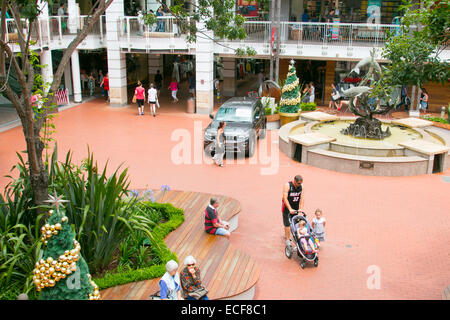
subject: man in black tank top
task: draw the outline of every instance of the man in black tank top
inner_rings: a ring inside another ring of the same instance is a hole
[[[283,223],[285,230],[285,234],[286,244],[290,246],[290,230],[289,215],[294,215],[297,210],[302,210],[303,206],[302,187],[303,178],[299,175],[297,175],[292,182],[285,183],[283,190],[282,207]]]

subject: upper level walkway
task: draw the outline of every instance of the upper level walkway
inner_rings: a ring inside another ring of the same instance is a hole
[[[378,60],[383,61],[381,53],[388,35],[400,32],[400,25],[384,24],[293,22],[283,21],[280,25],[280,47],[281,57],[293,57],[309,59],[336,60],[357,60],[369,55],[370,51],[375,47]],[[116,21],[117,25],[109,23],[110,32],[116,32],[122,52],[162,53],[175,53],[196,54],[196,44],[187,42],[187,35],[183,32],[181,23],[171,16],[158,17],[156,23],[149,26],[139,23],[138,17],[132,16],[123,16]],[[71,17],[67,16],[51,16],[47,18],[40,18],[32,28],[32,39],[36,42],[32,49],[37,50],[44,48],[48,48],[53,50],[66,48],[87,22],[88,16]],[[244,40],[230,40],[214,39],[214,52],[222,56],[235,56],[235,49],[250,46],[257,52],[256,58],[269,58],[272,28],[270,21],[245,21],[244,26],[247,36]],[[102,16],[89,32],[85,40],[80,44],[79,49],[93,50],[107,47],[107,31],[106,17]],[[7,19],[7,38],[14,51],[18,52],[20,48],[15,42],[18,37],[14,19]],[[441,59],[450,59],[450,50],[445,50],[441,55]]]

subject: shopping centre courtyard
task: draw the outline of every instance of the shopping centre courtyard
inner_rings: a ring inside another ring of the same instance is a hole
[[[87,156],[88,145],[102,168],[107,161],[110,172],[122,163],[129,168],[131,189],[158,188],[162,185],[169,185],[171,189],[201,192],[228,196],[240,201],[239,227],[231,235],[230,243],[256,260],[260,267],[260,276],[256,286],[255,299],[440,299],[444,290],[450,283],[450,217],[449,212],[450,170],[437,174],[403,177],[364,176],[340,173],[309,166],[292,160],[279,151],[277,130],[268,131],[267,138],[258,143],[267,145],[270,163],[256,152],[254,159],[239,163],[232,159],[227,159],[223,168],[197,158],[195,148],[202,145],[202,130],[210,121],[207,115],[186,114],[182,105],[162,104],[157,117],[150,116],[147,108],[145,116],[138,117],[135,105],[122,108],[112,108],[102,99],[96,99],[59,113],[55,120],[57,131],[54,137],[58,142],[58,155],[62,161],[67,151],[72,149],[74,161],[78,162]],[[321,208],[327,220],[326,239],[320,250],[320,265],[316,268],[311,266],[301,269],[296,256],[289,260],[285,257],[284,248],[281,203],[283,185],[298,174],[303,176],[305,210],[311,219],[316,208]],[[0,187],[4,187],[10,180],[5,177],[17,160],[16,153],[26,149],[21,126],[0,133]],[[180,135],[190,136],[191,160],[179,165],[173,150],[180,144]]]

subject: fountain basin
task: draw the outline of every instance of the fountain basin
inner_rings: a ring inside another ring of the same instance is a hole
[[[344,117],[340,118],[319,112],[312,112],[304,116],[300,115],[300,120],[292,122],[280,128],[279,133],[279,144],[281,151],[297,161],[322,168],[343,172],[368,175],[404,176],[424,174],[444,171],[448,166],[450,140],[448,135],[444,137],[434,132],[428,132],[429,128],[422,123],[416,127],[386,120],[381,120],[384,131],[388,126],[392,135],[382,140],[357,138],[339,133],[342,129],[348,126],[357,117]]]

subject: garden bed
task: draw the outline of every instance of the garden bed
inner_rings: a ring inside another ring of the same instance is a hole
[[[107,271],[101,275],[93,276],[95,282],[101,290],[128,283],[151,279],[161,277],[166,272],[165,265],[167,261],[172,259],[177,261],[176,255],[167,248],[164,239],[167,235],[181,225],[184,220],[183,210],[176,208],[170,203],[159,204],[161,203],[142,202],[142,205],[149,209],[154,209],[160,213],[163,219],[153,228],[152,233],[153,239],[140,238],[141,239],[129,239],[129,243],[124,246],[132,248],[143,248],[143,245],[147,245],[151,259],[148,266],[139,268],[133,269],[132,265],[124,264],[119,264],[115,270],[111,271]],[[123,260],[123,256],[117,258]],[[136,240],[136,244],[132,242]]]

